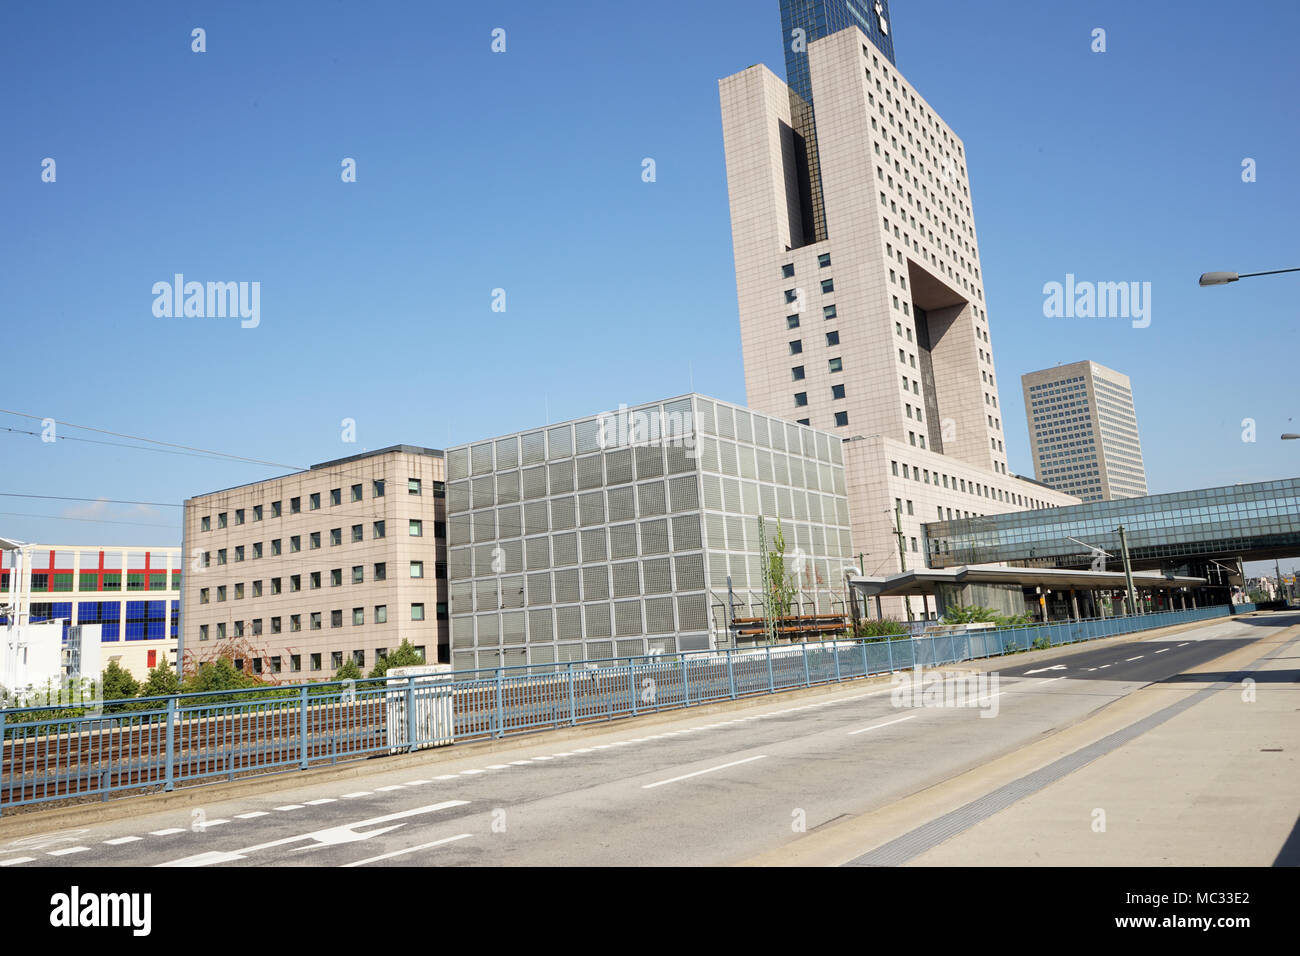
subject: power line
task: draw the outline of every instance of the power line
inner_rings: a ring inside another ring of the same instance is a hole
[[[8,414],[39,421],[51,421],[55,424],[132,440],[192,452],[272,467],[306,470],[299,466],[240,456],[132,435],[95,427],[76,424],[1,408],[0,413]]]
[[[117,442],[106,441],[76,436],[56,435],[52,437],[58,441],[75,441],[136,450],[223,461],[229,460],[219,455],[210,455],[193,453],[162,448],[154,448]],[[40,437],[44,440],[45,436],[37,432],[9,427],[3,427],[4,431],[12,433]]]
[[[175,525],[122,521],[117,521],[106,519],[68,517],[55,515],[13,512],[0,512],[4,516],[12,516],[95,523],[116,524],[146,527],[166,528],[177,531],[179,526]]]
[[[182,507],[181,504],[110,499],[39,495],[12,493],[0,493],[0,497],[11,497],[54,500],[117,504],[154,506],[161,507]]]

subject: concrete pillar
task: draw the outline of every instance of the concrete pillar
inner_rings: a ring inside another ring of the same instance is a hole
[[[877,620],[883,619],[883,616],[880,596],[876,594],[875,599],[875,604],[877,615]]]
[[[1071,588],[1070,593],[1071,604],[1073,613],[1073,619],[1077,621],[1081,619],[1080,618],[1077,590]]]
[[[923,593],[922,595],[923,615],[923,620],[929,620],[929,614],[928,595]]]

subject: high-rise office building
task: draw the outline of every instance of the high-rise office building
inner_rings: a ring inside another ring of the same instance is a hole
[[[1086,360],[1022,375],[1025,406],[1037,479],[1043,483],[1089,501],[1145,496],[1148,492],[1130,379],[1125,375],[1094,362]]]
[[[795,92],[761,64],[719,81],[748,405],[753,409],[830,431],[847,441],[845,456],[856,547],[868,572],[890,573],[924,564],[923,521],[1073,503],[1078,500],[1009,473],[963,142],[892,64],[892,55],[856,22],[789,51],[791,81],[807,87],[807,97]],[[810,134],[796,108],[800,101],[816,104]],[[815,141],[816,164],[806,161],[809,139]],[[928,485],[921,496],[912,481]]]

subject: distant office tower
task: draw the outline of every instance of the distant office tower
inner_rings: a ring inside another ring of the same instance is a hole
[[[869,575],[925,565],[925,551],[941,549],[943,542],[925,542],[922,522],[1077,502],[1069,497],[1009,474],[962,141],[892,65],[892,56],[857,24],[809,41],[805,53],[787,47],[791,82],[807,89],[807,96],[796,93],[761,64],[719,81],[748,405],[843,437],[855,543]],[[801,100],[817,105],[810,137],[796,106]],[[805,163],[806,143],[815,137],[817,163]]]
[[[1037,479],[1054,488],[1090,501],[1145,496],[1148,492],[1135,409],[1129,377],[1092,361],[1082,361],[1026,374],[1021,378]]]

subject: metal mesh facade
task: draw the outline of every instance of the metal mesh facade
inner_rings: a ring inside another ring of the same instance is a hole
[[[452,664],[458,669],[493,667],[506,663],[552,664],[578,660],[706,648],[730,643],[723,609],[734,600],[738,617],[755,613],[761,581],[758,527],[762,515],[770,542],[780,521],[787,545],[787,565],[801,572],[801,611],[841,610],[851,547],[842,455],[839,438],[695,394],[447,450],[448,560]]]

